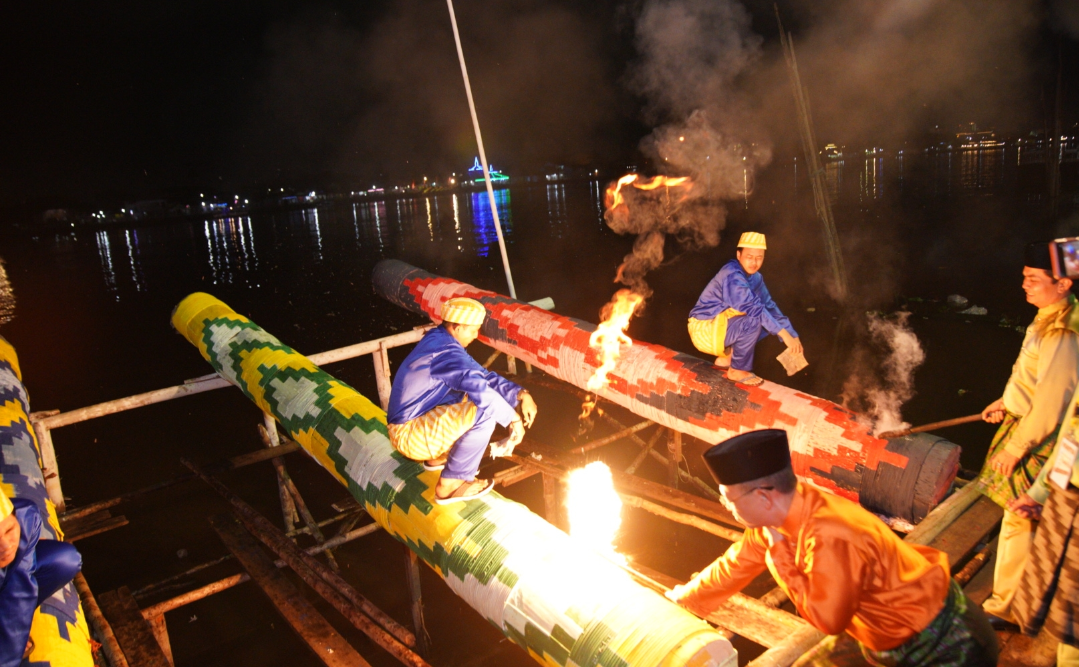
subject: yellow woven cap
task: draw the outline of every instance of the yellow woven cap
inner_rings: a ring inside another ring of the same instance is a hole
[[[482,325],[486,315],[485,307],[480,302],[473,299],[462,297],[450,298],[443,304],[441,314],[443,321],[466,325]]]
[[[737,248],[748,248],[767,249],[765,235],[757,232],[745,232],[741,235]]]
[[[2,521],[12,514],[13,510],[13,505],[4,491],[0,488],[0,521]]]

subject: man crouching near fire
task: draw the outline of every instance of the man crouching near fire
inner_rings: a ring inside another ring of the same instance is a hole
[[[425,470],[442,471],[435,492],[436,504],[446,504],[470,500],[484,495],[493,488],[493,481],[475,478],[496,424],[510,427],[509,449],[522,441],[526,426],[531,427],[538,408],[529,394],[519,386],[484,368],[469,355],[465,348],[477,338],[487,312],[480,301],[458,297],[447,300],[442,307],[442,325],[427,332],[405,360],[393,381],[387,418],[391,444],[407,458],[423,462]],[[520,407],[523,418],[517,414],[515,407]]]
[[[971,667],[997,665],[998,640],[979,606],[972,603],[950,576],[947,556],[937,550],[901,541],[885,524],[858,504],[798,482],[793,472],[786,431],[771,429],[745,433],[709,448],[703,455],[726,505],[747,529],[739,542],[692,580],[667,592],[667,597],[699,615],[707,615],[768,568],[803,618],[829,637],[795,663],[796,667],[858,665]]]

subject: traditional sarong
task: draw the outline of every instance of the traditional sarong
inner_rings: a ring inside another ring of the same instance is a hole
[[[715,317],[709,320],[701,320],[694,318],[688,318],[688,329],[692,342],[697,349],[705,354],[719,356],[724,356],[728,319],[745,314],[731,308],[727,308]]]
[[[1079,490],[1070,485],[1067,491],[1054,487],[1045,506],[1029,560],[1013,603],[1013,612],[1018,619],[1024,633],[1033,637],[1043,628],[1061,643],[1079,647],[1079,529]]]
[[[438,459],[448,452],[452,447],[476,422],[477,407],[467,396],[458,403],[438,406],[419,416],[403,424],[387,424],[391,444],[402,454],[409,459],[421,461]]]
[[[794,663],[793,667],[853,667],[858,666],[893,667],[989,667],[997,664],[998,650],[996,636],[981,610],[967,598],[957,583],[952,580],[944,607],[925,629],[895,649],[883,651],[873,651],[862,645],[847,633],[828,637]]]
[[[994,456],[1003,450],[1019,425],[1020,417],[1007,413],[992,442],[983,467],[978,478],[982,485],[981,492],[1005,509],[1009,503],[1027,492],[1040,472],[1051,453],[1059,431],[1059,426],[1021,459],[1010,476],[1004,477],[990,468],[989,463]]]

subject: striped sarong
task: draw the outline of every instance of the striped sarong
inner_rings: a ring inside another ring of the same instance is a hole
[[[1002,507],[1007,507],[1008,503],[1026,493],[1040,472],[1052,451],[1059,430],[1059,426],[1022,458],[1010,476],[1005,477],[989,468],[989,462],[995,455],[1003,450],[1018,427],[1021,418],[1008,412],[992,441],[982,470],[977,478],[982,484],[981,492]]]
[[[1044,509],[1027,565],[1013,603],[1013,613],[1018,618],[1024,633],[1034,637],[1043,628],[1061,643],[1079,647],[1079,490],[1070,485],[1067,492],[1053,486]]]
[[[727,327],[728,320],[732,317],[740,316],[745,314],[731,308],[727,308],[715,317],[709,320],[700,320],[693,318],[688,319],[688,330],[693,344],[700,351],[709,355],[724,356]]]
[[[921,632],[894,649],[874,652],[861,644],[847,633],[828,637],[794,663],[793,667],[854,667],[858,666],[887,667],[989,667],[997,665],[998,649],[996,637],[981,609],[969,600],[957,583],[953,579],[943,608],[929,625]]]
[[[467,396],[458,403],[437,406],[422,415],[403,424],[387,424],[391,443],[401,454],[410,459],[418,461],[435,460],[447,453],[458,439],[472,427],[476,420],[477,407]]]

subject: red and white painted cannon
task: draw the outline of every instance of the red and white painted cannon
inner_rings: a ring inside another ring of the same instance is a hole
[[[831,402],[769,381],[753,388],[731,382],[711,362],[657,345],[635,341],[622,354],[599,395],[657,423],[714,444],[744,431],[778,427],[788,431],[795,474],[815,485],[858,502],[873,511],[914,522],[920,521],[946,494],[958,470],[960,447],[946,440],[925,434],[887,440],[875,437],[850,412]],[[482,301],[490,314],[480,331],[481,342],[531,364],[560,379],[584,389],[600,363],[588,342],[595,325],[539,309],[526,303],[447,278],[436,276],[398,260],[384,260],[375,267],[373,279],[376,292],[391,302],[438,322],[443,301],[461,295]]]

